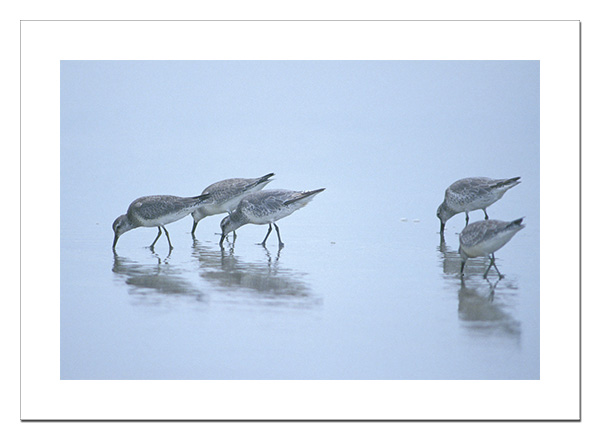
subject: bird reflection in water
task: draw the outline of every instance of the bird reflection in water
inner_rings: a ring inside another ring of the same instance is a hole
[[[494,301],[494,293],[499,280],[493,284],[489,281],[482,282],[486,285],[477,284],[471,287],[467,286],[464,280],[461,280],[461,284],[458,293],[458,312],[460,320],[467,325],[469,329],[479,334],[495,334],[519,338],[521,333],[521,327],[520,322],[515,319],[510,312],[512,307],[505,295],[498,297],[498,301]]]
[[[152,251],[153,257],[157,259],[157,264],[143,264],[127,258],[119,256],[114,250],[114,261],[112,271],[128,286],[130,294],[138,295],[140,299],[145,298],[149,301],[151,297],[157,302],[161,302],[165,296],[184,296],[193,298],[200,301],[203,301],[203,294],[191,283],[183,277],[178,269],[168,264],[170,253],[164,258],[162,258]]]
[[[216,250],[211,246],[202,245],[199,241],[195,241],[193,247],[193,255],[201,265],[200,276],[211,284],[218,290],[227,294],[227,300],[235,301],[261,302],[275,305],[288,305],[302,307],[312,307],[322,302],[313,295],[309,286],[302,278],[306,275],[294,270],[280,266],[281,247],[274,255],[264,246],[264,259],[252,262],[245,261],[235,255],[234,245]]]
[[[440,256],[445,279],[454,286],[459,282],[458,295],[458,316],[460,320],[471,333],[476,336],[489,335],[496,335],[520,340],[521,330],[521,323],[513,316],[516,308],[516,293],[518,289],[514,281],[504,278],[499,278],[493,283],[487,279],[476,277],[468,279],[457,277],[460,273],[461,259],[459,252],[451,249],[442,238],[438,248]],[[470,259],[469,273],[483,273],[487,267],[487,261],[483,258]]]

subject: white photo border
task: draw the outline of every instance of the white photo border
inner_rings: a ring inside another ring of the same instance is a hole
[[[46,235],[21,234],[21,420],[580,420],[580,222],[580,183],[580,23],[576,21],[21,21],[21,227],[24,232],[36,229],[39,211],[44,212]],[[39,249],[60,249],[60,60],[303,60],[540,60],[541,116],[540,150],[541,164],[540,380],[452,381],[60,381],[60,252],[40,254]],[[561,198],[561,212],[570,214],[556,217],[551,198]],[[558,260],[554,255],[570,256]]]

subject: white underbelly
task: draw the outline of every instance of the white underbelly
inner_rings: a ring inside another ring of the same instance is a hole
[[[199,209],[204,215],[204,216],[208,216],[215,215],[223,213],[228,212],[227,208],[220,204],[208,204]]]
[[[505,245],[514,235],[517,231],[508,231],[510,232],[503,233],[475,245],[468,247],[463,247],[464,252],[470,257],[485,256],[495,252]]]
[[[151,219],[142,219],[138,218],[138,219],[142,226],[147,227],[154,227],[163,226],[172,223],[181,219],[188,215],[191,212],[183,210],[178,212],[172,213]]]
[[[288,216],[297,209],[292,209],[285,207],[277,210],[266,215],[257,216],[251,214],[247,216],[251,223],[260,225],[265,224],[273,223],[283,218]]]

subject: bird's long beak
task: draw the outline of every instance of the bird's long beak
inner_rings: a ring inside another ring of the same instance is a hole
[[[115,249],[119,236],[115,233],[114,239],[113,242],[112,248]]]

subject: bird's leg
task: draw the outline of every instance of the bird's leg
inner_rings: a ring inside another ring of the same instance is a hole
[[[487,213],[485,208],[482,209],[485,215],[485,220],[488,220],[489,218],[488,214]]]
[[[487,275],[492,265],[493,261],[493,259],[492,259],[488,267],[485,271],[483,275],[483,278],[487,279]]]
[[[272,226],[269,222],[269,228],[267,233],[262,243],[259,243],[263,246],[265,246],[266,242],[267,239],[272,230]]]
[[[161,236],[162,232],[160,227],[158,227],[158,234],[155,239],[149,247],[152,251],[153,249],[155,244],[160,236]]]
[[[496,265],[495,264],[495,257],[493,253],[492,253],[490,258],[491,258],[490,264],[486,270],[484,274],[484,278],[487,278],[487,275],[492,266],[493,265],[496,270],[498,274],[500,279],[504,277],[499,271]]]
[[[220,240],[219,245],[221,249],[224,249],[223,244],[224,241],[226,237],[226,234],[222,233],[221,235],[221,239]]]
[[[464,269],[466,262],[466,260],[462,260],[461,263],[460,276],[463,277],[464,275]]]
[[[284,247],[284,243],[282,241],[280,236],[280,232],[278,226],[274,223],[275,228],[278,236],[279,244],[279,248],[280,248]]]
[[[162,227],[166,235],[169,245],[170,250],[174,249],[173,248],[172,243],[171,245],[170,238],[168,232],[164,226]]]
[[[192,237],[196,238],[195,237],[195,231],[198,223],[199,222],[194,219],[193,227],[192,228],[191,233]]]
[[[468,212],[465,212],[466,216],[466,222],[465,226],[467,226],[469,222],[469,219]]]
[[[443,233],[441,233],[440,238],[440,243],[439,247],[441,252],[445,253],[446,251],[446,247],[445,238]]]
[[[498,269],[496,265],[495,264],[495,257],[493,253],[492,256],[492,263],[496,270],[498,274],[500,279],[504,278],[504,275],[501,274]]]
[[[234,244],[236,240],[237,236],[235,230],[233,232],[233,241],[232,243]]]

